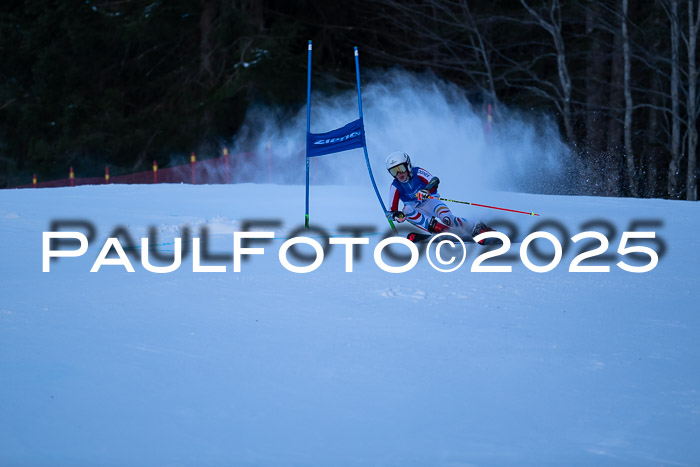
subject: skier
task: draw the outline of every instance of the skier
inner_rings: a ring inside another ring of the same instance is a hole
[[[401,223],[407,220],[412,224],[432,234],[447,232],[453,233],[462,238],[472,238],[481,233],[494,230],[482,222],[475,224],[464,218],[454,216],[448,207],[440,200],[430,197],[439,197],[437,190],[440,180],[423,168],[412,166],[409,155],[401,151],[391,152],[386,161],[387,169],[394,179],[391,185],[390,192],[391,207],[386,215],[396,222]],[[408,239],[413,240],[417,239],[415,235],[409,234]],[[399,201],[403,202],[403,209],[399,210]],[[480,243],[485,244],[483,239]]]

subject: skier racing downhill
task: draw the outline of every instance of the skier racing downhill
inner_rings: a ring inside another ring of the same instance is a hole
[[[401,151],[391,152],[386,161],[387,169],[394,179],[391,185],[390,192],[391,207],[386,215],[399,224],[407,220],[412,224],[432,234],[438,234],[444,232],[452,233],[462,238],[471,239],[479,234],[493,230],[481,221],[476,224],[465,218],[454,216],[448,207],[442,201],[433,198],[439,198],[438,190],[439,179],[423,168],[412,166],[409,155]],[[412,241],[418,241],[426,237],[412,233],[407,236]],[[483,245],[494,243],[497,239],[489,238],[478,242]],[[403,209],[399,211],[399,200],[403,202]]]

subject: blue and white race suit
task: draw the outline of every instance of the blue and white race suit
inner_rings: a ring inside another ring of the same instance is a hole
[[[454,216],[450,210],[442,201],[428,198],[422,201],[417,200],[416,193],[425,188],[434,177],[425,169],[418,167],[412,167],[411,176],[406,182],[402,183],[395,179],[392,183],[390,189],[391,211],[398,211],[400,200],[404,205],[402,210],[408,221],[420,228],[427,231],[431,218],[435,217],[440,222],[448,227],[448,231],[461,237],[470,236],[474,227],[472,222],[464,218]],[[436,187],[430,191],[430,196],[440,197]]]

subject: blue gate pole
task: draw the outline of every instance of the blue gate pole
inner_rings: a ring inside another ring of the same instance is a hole
[[[378,191],[374,177],[372,172],[368,154],[366,139],[366,133],[364,130],[364,125],[362,103],[360,79],[359,62],[359,54],[358,49],[355,45],[354,52],[356,71],[357,86],[358,98],[359,114],[363,127],[363,146],[366,163],[368,170],[370,179],[377,197],[383,210],[384,214],[395,233],[397,233],[396,229],[392,220],[387,216],[388,212]]]
[[[307,123],[306,146],[305,162],[306,178],[306,191],[305,214],[305,227],[309,229],[309,157],[308,136],[310,132],[310,99],[311,85],[312,43],[309,39],[308,46],[307,82]]]

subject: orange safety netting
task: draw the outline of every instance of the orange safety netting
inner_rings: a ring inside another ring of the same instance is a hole
[[[69,177],[57,180],[43,181],[16,186],[11,188],[39,188],[62,187],[86,185],[125,184],[183,183],[196,184],[217,184],[245,182],[240,175],[241,171],[236,169],[255,158],[255,153],[240,153],[234,155],[198,161],[187,164],[165,168],[158,168],[154,163],[154,169],[146,171],[129,174],[105,177]]]

